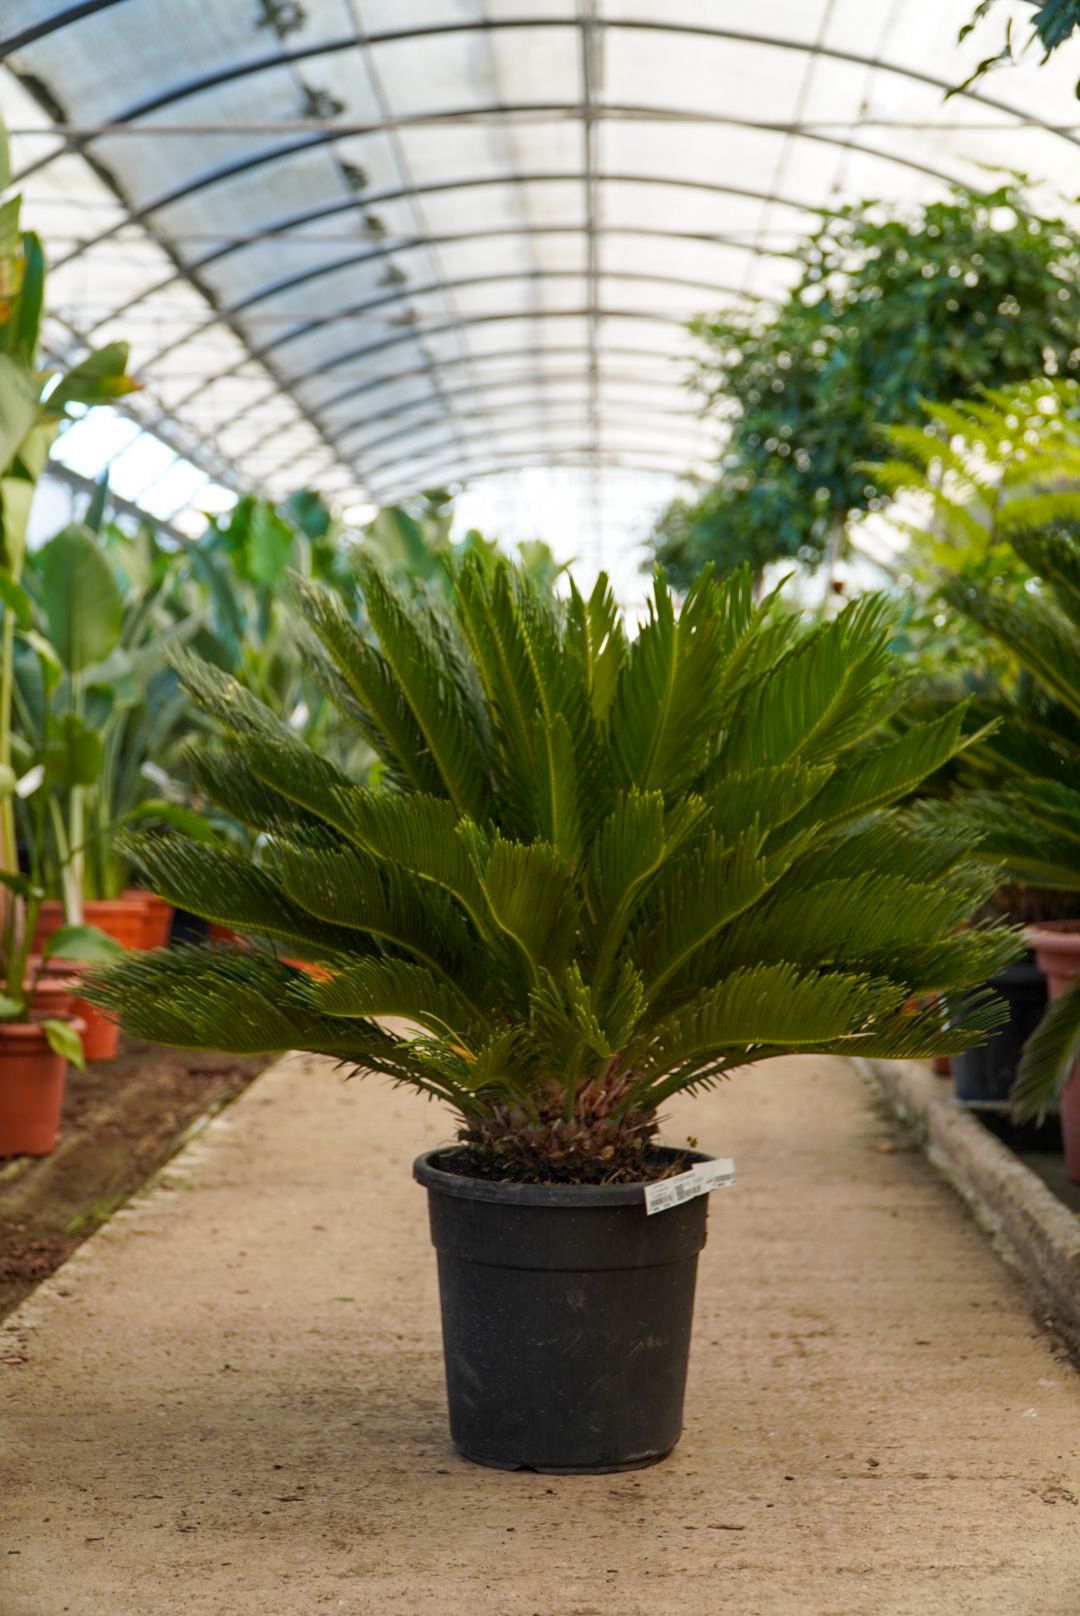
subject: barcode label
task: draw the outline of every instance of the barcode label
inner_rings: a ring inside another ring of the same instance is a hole
[[[735,1181],[735,1164],[732,1158],[719,1158],[699,1163],[685,1173],[646,1186],[644,1192],[647,1216],[663,1212],[701,1195],[732,1185]]]

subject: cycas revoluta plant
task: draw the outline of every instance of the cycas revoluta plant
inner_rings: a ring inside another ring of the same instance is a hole
[[[459,570],[450,607],[397,595],[371,565],[361,579],[376,646],[362,636],[330,593],[298,583],[312,669],[385,765],[379,788],[361,787],[311,751],[234,680],[184,654],[182,678],[224,731],[224,746],[196,746],[191,763],[208,794],[261,833],[258,863],[172,835],[134,837],[129,850],[155,891],[258,940],[252,952],[190,948],[125,958],[99,972],[95,996],[141,1037],[236,1050],[311,1049],[412,1085],[454,1108],[478,1171],[537,1180],[587,1182],[646,1178],[658,1111],[674,1093],[708,1084],[734,1068],[791,1050],[916,1057],[965,1049],[998,1022],[997,1001],[975,988],[1018,951],[1006,928],[957,930],[997,881],[969,856],[968,828],[923,833],[891,806],[962,746],[963,708],[888,740],[877,733],[907,694],[888,652],[887,606],[868,597],[806,635],[771,601],[755,606],[746,572],[719,585],[700,578],[678,612],[658,576],[647,622],[628,639],[606,580],[561,602],[541,594],[520,570],[471,561]],[[273,957],[275,942],[325,968],[316,980]]]

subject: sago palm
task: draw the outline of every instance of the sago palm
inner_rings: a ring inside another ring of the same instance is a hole
[[[372,644],[324,589],[296,584],[312,672],[382,761],[377,785],[359,785],[312,751],[232,678],[185,655],[177,663],[189,689],[222,729],[223,745],[195,747],[191,763],[205,791],[259,833],[257,861],[170,834],[133,838],[129,850],[155,891],[254,940],[251,950],[189,948],[127,958],[101,971],[95,996],[140,1037],[249,1052],[304,1048],[409,1084],[450,1105],[482,1171],[582,1183],[646,1175],[658,1110],[674,1093],[709,1083],[734,1068],[793,1050],[918,1057],[964,1049],[998,1022],[998,1004],[978,987],[1019,949],[1008,929],[960,929],[997,878],[970,857],[968,828],[922,834],[891,806],[962,746],[963,708],[887,740],[879,731],[907,695],[888,650],[888,608],[869,597],[807,634],[773,602],[754,605],[748,575],[697,581],[678,612],[660,577],[637,637],[626,636],[607,582],[556,601],[508,566],[463,565],[449,605],[399,596],[372,565],[361,576]],[[275,956],[278,949],[324,968],[308,975]]]

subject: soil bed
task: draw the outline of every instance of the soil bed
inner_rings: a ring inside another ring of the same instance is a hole
[[[168,1049],[128,1039],[115,1060],[69,1073],[59,1141],[51,1156],[0,1158],[0,1318],[13,1309],[24,1296],[52,1272],[173,1154],[195,1125],[233,1100],[268,1063],[264,1057],[239,1057],[212,1052]]]

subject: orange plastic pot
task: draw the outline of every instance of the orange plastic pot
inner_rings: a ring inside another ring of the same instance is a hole
[[[84,1027],[82,1035],[84,1054],[88,1063],[96,1063],[113,1059],[118,1052],[120,1035],[119,1025],[95,1006],[76,995],[78,982],[86,967],[79,962],[55,958],[46,962],[39,986],[50,980],[63,982],[69,994],[76,994],[71,1003],[72,1010]]]
[[[16,1155],[46,1155],[54,1148],[58,1131],[68,1062],[50,1048],[42,1028],[36,1021],[0,1024],[0,1157]],[[70,1018],[78,1032],[83,1033],[83,1023],[78,1018]]]
[[[144,947],[146,906],[143,893],[135,897],[123,897],[116,899],[89,900],[84,905],[84,922],[95,926],[126,948],[137,949]],[[66,923],[62,904],[57,900],[47,900],[41,906],[33,943],[35,951],[40,951],[46,938]]]
[[[62,971],[50,971],[47,964],[40,972],[34,985],[31,1001],[32,1010],[46,1016],[61,1016],[73,1013],[77,985],[69,962],[56,961],[63,966]],[[39,969],[39,961],[31,958],[28,964],[31,980]]]
[[[173,904],[151,892],[140,889],[127,889],[122,896],[124,901],[140,905],[143,912],[143,934],[141,946],[148,949],[166,946],[169,941],[174,911]]]
[[[1061,995],[1080,975],[1080,921],[1043,922],[1027,931],[1028,940],[1035,954],[1036,962],[1046,979],[1048,996],[1051,1001]],[[1080,1060],[1075,1065],[1060,1097],[1059,1110],[1067,1175],[1072,1182],[1080,1183]]]

